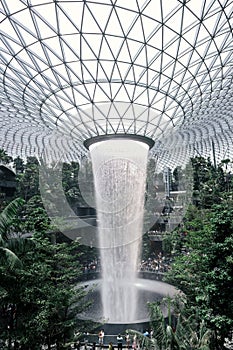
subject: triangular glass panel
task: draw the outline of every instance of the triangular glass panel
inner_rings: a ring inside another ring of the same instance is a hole
[[[128,35],[127,35],[129,39],[132,39],[138,42],[145,43],[145,37],[144,37],[141,25],[141,20],[139,14],[136,20],[130,27]]]
[[[39,36],[42,38],[46,38],[52,36],[53,34],[54,36],[57,31],[57,20],[56,13],[54,10],[54,4],[52,3],[46,3],[48,4],[39,7],[39,10],[35,8],[35,11],[31,11],[33,14],[33,16],[36,21],[39,28],[39,32],[40,32]]]
[[[135,76],[135,81],[139,81],[141,77],[142,72],[143,74],[144,68],[135,64],[133,65],[133,69]]]
[[[115,62],[114,61],[110,61],[102,60],[100,61],[102,68],[102,69],[105,73],[105,79],[111,80],[118,79],[120,78],[118,72],[116,68]]]
[[[161,29],[161,27],[159,30],[155,31],[147,42],[147,46],[152,46],[150,47],[157,49],[155,50],[161,51],[163,48],[163,33]]]
[[[21,11],[26,10],[26,6],[25,4],[21,2],[9,1],[6,0],[7,4],[7,7],[9,11],[9,13],[16,13]]]
[[[20,25],[19,26],[16,22],[15,25],[20,34],[21,38],[22,45],[27,46],[28,46],[37,41],[37,36],[34,25],[32,21],[31,17],[28,16],[27,19],[27,26],[23,25],[25,24],[25,14],[23,13],[21,13],[21,17],[22,16],[19,21],[20,23]],[[24,42],[25,44],[25,45],[23,44]],[[18,21],[18,18],[17,19]]]
[[[77,34],[64,36],[61,39],[64,44],[65,53],[67,52],[66,60],[68,61],[73,59],[76,60],[80,58],[81,37],[81,36],[78,32]]]
[[[108,4],[108,6],[105,6],[107,5],[100,2],[101,3],[90,3],[92,2],[88,3],[88,7],[93,16],[98,24],[99,28],[98,27],[98,32],[101,32],[103,35],[105,32],[105,30],[107,26],[109,18],[111,15],[112,11],[114,11],[113,7]]]
[[[222,8],[221,4],[217,1],[210,1],[205,3],[204,2],[203,17],[205,17],[210,16],[215,14],[219,11],[223,9]],[[194,5],[193,2],[192,3],[191,1],[192,5]]]
[[[101,33],[101,30],[98,24],[98,17],[102,14],[96,13],[95,15],[95,13],[93,14],[89,8],[89,4],[87,2],[85,7],[84,5],[83,17],[81,30],[83,34],[84,33]]]
[[[142,47],[135,57],[134,58],[134,64],[141,66],[148,67],[147,53],[145,47]]]
[[[110,87],[110,91],[111,91],[110,95],[110,99],[113,100],[115,100],[115,98],[119,90],[122,86],[120,82],[111,82]]]
[[[149,1],[145,1],[142,7],[143,16],[144,15],[151,18],[153,13],[153,17],[155,21],[157,21],[161,22],[161,8],[160,4],[162,4],[162,2],[160,1],[153,1],[155,2]]]
[[[135,11],[137,12],[138,10],[138,2],[140,1],[136,0],[130,0],[129,3],[127,1],[127,6],[125,0],[117,0],[117,7],[120,7],[126,9],[126,10]]]
[[[63,10],[63,8],[58,6],[57,7],[57,14],[58,28],[57,30],[59,34],[64,35],[76,34],[79,29],[79,22],[77,22],[77,18],[75,22],[73,22],[71,21],[69,16],[71,11],[68,10],[74,9],[72,5],[71,9],[69,6]]]
[[[49,59],[52,65],[56,65],[64,61],[64,60],[61,48],[60,41],[58,37],[52,37],[54,38],[47,39],[43,41],[43,45],[44,49],[47,53],[49,57]]]
[[[81,57],[79,57],[83,60],[89,60],[91,59],[96,60],[97,56],[96,57],[97,53],[93,51],[89,44],[88,39],[88,35],[86,39],[86,37],[82,37],[81,40]]]
[[[146,88],[148,85],[148,79],[147,70],[145,69],[143,69],[138,78],[136,81],[136,84],[141,84],[139,85],[143,84]]]
[[[74,52],[74,49],[69,44],[66,39],[71,36],[66,36],[68,37],[61,37],[60,44],[62,48],[62,54],[66,63],[75,61],[79,60],[79,57],[78,52]],[[76,35],[72,36],[72,39],[70,38],[68,38],[72,40],[72,41],[79,40],[80,36],[78,35]]]
[[[105,32],[106,34],[110,34],[114,36],[117,36],[124,37],[124,34],[122,30],[121,23],[121,19],[117,16],[115,11],[112,11],[110,17],[110,19],[107,25]]]
[[[99,59],[110,60],[114,60],[114,54],[112,50],[112,45],[109,45],[108,41],[107,43],[104,37],[101,45],[101,49],[99,55]]]
[[[3,36],[7,41],[8,42],[12,45],[16,45],[20,48],[21,44],[22,45],[18,39],[14,29],[13,29],[12,25],[10,21],[5,20],[2,24],[1,22],[1,36]],[[14,41],[10,39],[12,38],[16,39]],[[18,41],[18,44],[15,43],[15,41]]]
[[[79,99],[78,97],[80,92],[81,92],[83,97],[87,99],[89,101],[93,101],[94,99],[94,93],[96,88],[96,84],[94,83],[87,83],[84,85],[80,85],[74,88],[74,92],[76,103],[77,104],[79,104]],[[77,98],[76,100],[76,96],[77,94]]]
[[[119,85],[119,88],[114,98],[115,100],[125,102],[130,102],[128,93],[127,88],[125,89],[126,88],[122,85]]]
[[[106,85],[104,84],[98,84],[97,83],[95,92],[94,97],[94,101],[97,102],[104,102],[109,101],[109,100],[108,94],[110,94],[109,91],[105,91]]]
[[[131,63],[132,62],[131,57],[131,53],[129,53],[129,49],[126,42],[124,42],[124,43],[121,48],[121,49],[117,58],[118,61],[123,62]]]
[[[197,25],[199,25],[199,22],[197,18],[201,14],[202,6],[201,2],[196,2],[190,1],[190,3],[182,9],[179,14],[183,16],[181,17],[180,18],[180,22],[182,25],[182,27],[178,25],[177,28],[181,27],[181,34],[182,36],[189,31],[190,35],[191,35],[195,36],[196,28]]]
[[[97,80],[97,75],[96,77],[97,71],[97,67],[98,63],[96,60],[86,61],[81,62],[81,77],[83,81],[89,83]]]
[[[94,54],[96,59],[98,58],[100,50],[101,43],[102,41],[102,36],[99,34],[85,34],[84,39],[88,45],[91,49]]]
[[[141,17],[143,33],[144,36],[147,43],[147,39],[151,37],[152,33],[154,32],[156,23],[155,24],[154,18],[148,17],[142,15]]]
[[[125,6],[121,7],[116,6],[115,9],[117,15],[120,21],[122,29],[122,33],[124,36],[128,36],[129,28],[130,30],[131,25],[135,19],[138,15],[138,13],[133,11],[128,10]],[[134,1],[130,1],[130,4],[134,3],[132,2]],[[117,5],[119,5],[118,3],[117,1]],[[128,3],[127,6],[128,8]]]
[[[65,19],[63,18],[65,17],[67,18],[66,23],[68,27],[71,32],[76,32],[76,31],[81,29],[80,27],[83,20],[83,10],[85,7],[85,2],[81,1],[82,2],[76,1],[70,1],[66,2],[62,1],[63,2],[59,1],[56,6],[59,11],[59,18]],[[62,33],[66,30],[65,26],[61,20],[60,26],[62,30]],[[67,19],[71,23],[69,24],[67,23]],[[63,15],[61,13],[62,11]]]

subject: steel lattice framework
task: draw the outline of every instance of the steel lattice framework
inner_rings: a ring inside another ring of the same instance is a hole
[[[52,0],[0,0],[0,146],[13,155],[40,155],[45,149],[55,155],[65,154],[66,159],[78,159],[88,152],[82,144],[85,140],[94,136],[119,133],[140,135],[152,138],[156,142],[151,152],[158,153],[164,164],[177,164],[196,154],[209,156],[214,145],[217,158],[232,157],[233,95],[232,73],[233,51],[232,22],[233,0],[129,0]]]

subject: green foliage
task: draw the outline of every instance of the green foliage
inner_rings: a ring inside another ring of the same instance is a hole
[[[39,195],[39,166],[38,161],[36,157],[28,157],[26,163],[23,168],[23,172],[18,172],[16,177],[18,185],[17,188],[17,196],[21,197],[27,201],[27,200],[36,195]]]
[[[16,245],[22,246],[22,242],[15,236],[15,226],[17,214],[19,210],[24,203],[22,199],[18,198],[6,206],[6,207],[0,214],[0,264],[6,264],[9,268],[13,268],[15,264],[19,264],[19,260],[17,256],[13,250]],[[14,236],[12,233],[13,230]]]
[[[24,169],[24,163],[22,159],[18,156],[13,160],[14,164],[14,167],[17,174],[19,173],[23,173]]]
[[[50,229],[50,220],[45,209],[44,208],[40,195],[36,195],[32,197],[25,203],[23,210],[24,226],[24,230],[27,232],[41,231],[44,232],[49,230]]]
[[[149,303],[150,321],[150,325],[152,333],[152,336],[146,338],[142,333],[129,330],[132,335],[136,334],[141,344],[141,349],[168,350],[209,350],[213,349],[213,332],[200,317],[198,312],[192,310],[187,303],[187,300],[184,295],[179,294],[173,299],[168,297],[159,302]]]
[[[192,160],[194,171],[194,196],[193,205],[190,205],[182,222],[172,233],[167,239],[169,241],[174,261],[170,270],[167,274],[165,280],[174,285],[184,292],[190,305],[190,309],[194,310],[198,309],[200,319],[215,335],[215,340],[214,349],[222,349],[225,337],[229,334],[233,326],[233,293],[232,289],[233,281],[233,260],[232,256],[233,246],[233,226],[232,222],[233,215],[232,184],[231,177],[225,175],[223,169],[229,162],[223,162],[215,167],[209,161],[202,158],[198,157]]]
[[[88,306],[83,301],[85,291],[81,288],[77,288],[77,278],[81,272],[78,260],[78,255],[79,245],[75,241],[70,244],[65,243],[53,245],[43,233],[36,233],[33,238],[34,245],[33,249],[27,251],[27,254],[19,254],[22,264],[20,268],[14,269],[10,275],[6,276],[4,284],[5,290],[5,295],[2,295],[2,303],[6,305],[11,304],[15,305],[17,311],[16,316],[16,323],[11,330],[14,338],[18,340],[25,347],[29,346],[35,349],[43,343],[50,345],[56,343],[58,347],[64,345],[66,341],[72,341],[76,330],[82,331],[82,326],[75,315],[80,312]]]
[[[9,156],[5,150],[1,149],[0,150],[0,163],[4,164],[8,164],[13,160],[11,156]]]
[[[0,315],[0,330],[1,338],[8,341],[15,340],[19,341],[23,349],[39,349],[43,343],[49,345],[56,343],[58,349],[62,349],[66,342],[73,341],[75,334],[86,330],[87,322],[77,320],[77,314],[88,307],[89,302],[83,299],[86,293],[83,289],[76,286],[81,272],[80,263],[80,251],[82,250],[77,242],[61,243],[53,244],[57,240],[52,241],[52,237],[49,232],[53,231],[49,218],[44,208],[39,191],[39,165],[37,159],[30,156],[24,164],[19,157],[15,162],[17,169],[17,195],[25,200],[18,199],[2,212],[2,219],[0,223],[1,247],[7,255],[8,263],[2,261],[4,256],[1,251],[0,272],[0,307],[3,311]],[[75,163],[71,165],[64,166],[63,179],[66,191],[70,197],[69,190],[76,186],[78,165]],[[28,240],[21,238],[22,233],[29,233],[32,238]],[[78,202],[71,197],[71,204],[76,206]],[[23,208],[18,213],[17,204]]]
[[[68,202],[71,206],[74,209],[79,206],[82,202],[82,198],[79,187],[78,180],[79,168],[79,164],[76,162],[72,162],[70,163],[65,163],[63,164],[62,175],[62,183],[66,196]]]
[[[185,294],[187,302],[184,307],[179,309],[173,302],[167,300],[168,317],[164,318],[159,304],[153,304],[151,311],[151,316],[155,337],[151,339],[138,335],[148,349],[164,350],[169,349],[222,349],[224,338],[233,327],[233,299],[232,282],[233,260],[232,256],[233,246],[233,181],[231,175],[225,172],[230,161],[223,161],[217,166],[213,166],[210,161],[197,156],[192,161],[194,180],[194,189],[193,204],[189,206],[184,219],[177,229],[168,236],[163,244],[167,252],[174,257],[174,262],[166,277],[167,281],[178,287]],[[47,232],[51,231],[50,221],[43,206],[39,190],[39,174],[38,161],[33,157],[29,157],[24,165],[20,158],[14,162],[17,166],[18,196],[25,199],[23,210],[20,216],[12,203],[0,217],[0,247],[2,251],[0,265],[0,304],[3,309],[9,305],[13,305],[3,322],[0,331],[6,338],[10,335],[21,342],[26,347],[30,344],[35,350],[43,343],[49,344],[56,343],[59,349],[72,339],[74,331],[82,331],[82,326],[74,315],[87,306],[83,301],[84,291],[74,287],[80,272],[79,262],[82,258],[74,252],[88,251],[75,244],[52,244]],[[73,208],[85,204],[80,192],[78,180],[79,164],[75,163],[63,164],[62,181],[67,200]],[[145,218],[154,212],[155,188],[147,188],[146,201],[148,205]],[[183,173],[178,167],[173,173],[171,185],[173,189],[181,189]],[[25,244],[26,240],[19,239],[21,232],[34,233],[33,246]],[[84,188],[90,187],[89,163],[85,171],[81,175]],[[144,235],[145,256],[150,255],[149,239]],[[153,177],[155,164],[152,160],[149,165],[149,177]],[[12,160],[3,152],[0,157],[4,163]],[[12,311],[16,309],[17,318],[13,318]],[[11,332],[6,333],[6,327],[9,323]],[[16,256],[21,263],[17,265],[14,260]],[[210,346],[213,333],[215,344]],[[12,237],[12,231],[17,232],[17,237]],[[57,184],[51,183],[51,189]]]
[[[212,206],[211,210],[201,212],[197,221],[197,216],[186,218],[183,229],[187,234],[185,240],[182,244],[185,245],[185,253],[177,255],[171,269],[166,276],[166,280],[176,286],[185,293],[191,305],[199,309],[200,315],[202,319],[218,336],[216,338],[221,348],[224,337],[228,335],[233,325],[233,293],[232,289],[233,281],[233,261],[232,257],[233,245],[233,226],[232,222],[233,212],[232,205],[229,206],[229,201]]]
[[[193,174],[194,182],[194,186],[193,201],[195,205],[202,209],[206,208],[210,208],[214,203],[220,203],[222,199],[222,192],[226,190],[225,184],[226,186],[224,174],[221,163],[217,168],[211,164],[210,159],[206,159],[201,157],[197,157],[192,159]]]

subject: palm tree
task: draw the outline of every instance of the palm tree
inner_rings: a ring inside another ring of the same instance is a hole
[[[16,264],[20,264],[20,261],[16,255],[13,250],[17,247],[23,246],[24,240],[16,238],[10,231],[13,225],[16,218],[17,211],[21,208],[24,202],[21,198],[17,198],[10,203],[0,214],[0,264],[8,264],[9,268],[13,268]]]
[[[212,331],[206,327],[205,322],[201,320],[197,312],[189,314],[190,312],[186,306],[186,301],[184,296],[179,295],[179,297],[172,300],[171,298],[164,298],[162,302],[165,306],[167,311],[167,317],[165,318],[161,309],[161,302],[153,303],[149,304],[151,323],[153,331],[154,342],[157,344],[156,350],[209,350],[212,338]]]
[[[194,314],[188,318],[181,321],[182,317],[178,320],[179,324],[177,326],[176,337],[179,345],[179,349],[184,350],[190,349],[191,350],[210,350],[211,341],[213,338],[213,331],[207,328],[204,321],[199,321],[199,318]]]
[[[175,330],[175,325],[173,324],[172,311],[171,306],[172,302],[170,298],[164,298],[162,302],[166,304],[167,313],[167,317],[165,318],[162,311],[160,302],[150,303],[149,305],[151,324],[153,331],[153,337],[155,338],[157,345],[157,349],[162,350],[172,350],[179,349],[178,343]]]

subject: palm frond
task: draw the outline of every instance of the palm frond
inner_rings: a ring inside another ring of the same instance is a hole
[[[131,329],[127,329],[128,333],[134,336],[136,335],[138,340],[139,340],[141,344],[141,348],[144,348],[152,350],[157,350],[159,349],[156,344],[157,344],[156,340],[154,339],[149,338],[142,333],[138,331]]]
[[[16,266],[20,266],[21,264],[20,260],[15,253],[8,248],[6,247],[0,247],[0,263],[3,264],[7,264],[10,269],[14,268]]]
[[[12,238],[8,240],[5,246],[6,247],[11,250],[17,252],[17,254],[21,253],[26,253],[27,251],[35,246],[35,242],[33,240],[25,238],[20,238],[21,237],[17,238]]]
[[[14,220],[18,210],[24,204],[24,200],[20,198],[17,198],[10,203],[7,206],[0,214],[0,243],[7,239],[7,235],[8,231]]]
[[[204,350],[209,349],[209,345],[213,336],[213,332],[212,330],[207,328],[205,323],[203,320],[200,325],[199,337],[200,339],[200,349]]]
[[[161,349],[163,345],[166,340],[166,329],[164,317],[163,313],[160,306],[160,303],[150,303],[149,306],[150,315],[151,325],[153,329],[153,336],[156,340],[158,344],[158,345]]]

